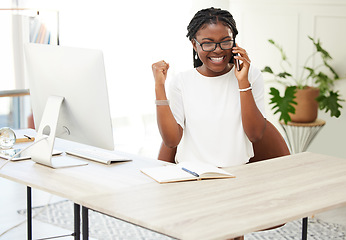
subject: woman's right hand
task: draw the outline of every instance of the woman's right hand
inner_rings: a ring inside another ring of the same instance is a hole
[[[173,115],[169,105],[165,105],[161,106],[156,107],[157,114],[156,114],[158,125],[159,131],[165,145],[171,148],[176,147],[179,143],[182,137],[182,131],[183,133],[182,126],[178,125]],[[167,100],[165,89],[165,83],[167,75],[167,72],[169,68],[169,64],[163,60],[156,63],[152,64],[152,69],[155,80],[155,88],[156,100]]]
[[[164,85],[165,82],[167,77],[167,72],[169,68],[169,64],[163,60],[156,63],[152,64],[152,69],[155,81],[155,84],[160,84]]]

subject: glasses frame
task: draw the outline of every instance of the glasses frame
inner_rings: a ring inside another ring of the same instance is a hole
[[[215,42],[200,43],[195,39],[197,38],[194,38],[195,42],[200,46],[201,46],[202,50],[206,52],[210,52],[214,51],[217,47],[218,44],[219,46],[222,50],[228,50],[233,48],[234,44],[234,39],[230,40],[222,41],[223,42],[219,42],[213,43]],[[225,49],[220,45],[225,42],[233,42],[232,47],[230,48]],[[214,49],[210,50],[204,50],[203,45],[206,44],[211,44],[211,43],[215,44],[214,47]]]

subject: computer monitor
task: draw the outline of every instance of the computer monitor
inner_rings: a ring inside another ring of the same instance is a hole
[[[72,165],[80,165],[71,157],[64,161],[59,157],[56,161],[51,156],[54,144],[55,136],[61,138],[110,150],[114,150],[113,134],[111,120],[103,54],[100,50],[69,47],[29,43],[24,46],[27,77],[28,77],[30,90],[31,102],[37,134],[36,140],[48,136],[48,138],[39,142],[33,146],[30,152],[32,159],[36,162],[53,167],[60,167]]]

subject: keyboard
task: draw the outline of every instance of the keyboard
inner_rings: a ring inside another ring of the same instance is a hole
[[[67,154],[87,159],[106,164],[110,164],[116,162],[131,161],[133,160],[129,158],[121,155],[119,155],[113,152],[108,152],[105,150],[101,150],[90,148],[78,148],[80,149],[75,149],[67,151],[66,150],[66,154]]]

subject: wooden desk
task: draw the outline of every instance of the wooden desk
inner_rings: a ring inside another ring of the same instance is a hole
[[[303,152],[305,152],[317,134],[322,128],[326,123],[323,119],[317,119],[313,122],[309,123],[300,123],[292,122],[284,123],[284,121],[278,121],[283,129],[292,154]],[[307,236],[308,216],[302,219],[303,225],[302,240],[306,240]]]
[[[50,168],[36,163],[30,160],[10,162],[0,170],[0,177],[8,179],[26,185],[28,190],[28,209],[31,209],[31,188],[35,188],[73,201],[78,204],[78,199],[82,199],[88,196],[100,193],[117,191],[122,188],[126,188],[135,185],[150,183],[150,179],[138,170],[147,166],[159,166],[165,164],[164,162],[131,155],[131,153],[126,156],[133,157],[134,161],[126,164],[125,162],[110,165],[106,165],[89,161],[89,165],[80,167],[76,167],[57,169]],[[70,148],[81,147],[81,145],[73,142],[65,141],[60,139],[56,139],[55,149],[66,150]],[[31,221],[28,221],[28,239],[32,239],[31,226]],[[29,136],[34,136],[35,132],[32,128],[26,132]],[[79,224],[78,225],[77,235],[75,235],[75,239],[79,239]],[[0,158],[0,167],[6,161]],[[22,147],[29,143],[23,143],[16,147]],[[31,219],[31,211],[28,211],[28,219]],[[83,239],[88,239],[88,237],[83,236]],[[79,215],[75,214],[79,221]]]
[[[12,162],[0,170],[0,176],[5,178],[67,198],[80,205],[95,210],[179,239],[225,239],[234,237],[312,215],[336,207],[346,205],[346,160],[328,156],[305,152],[298,154],[226,169],[236,175],[237,178],[163,184],[159,184],[139,171],[143,167],[162,165],[164,162],[133,156],[133,162],[115,164],[109,166],[91,162],[86,166],[61,169],[53,169],[36,164],[31,161]]]

